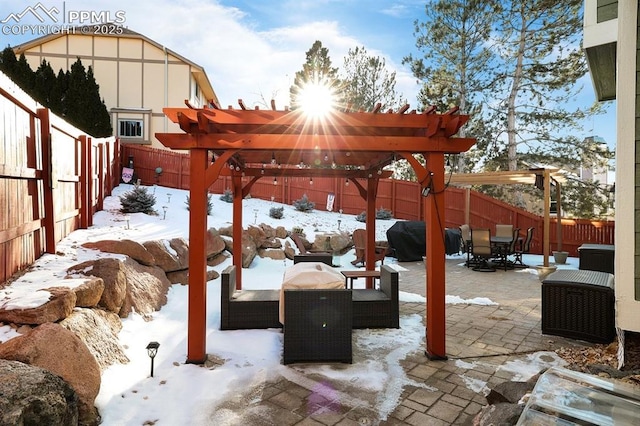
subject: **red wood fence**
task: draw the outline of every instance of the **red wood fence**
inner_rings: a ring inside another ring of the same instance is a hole
[[[450,187],[445,192],[445,227],[456,228],[468,222],[471,227],[484,227],[495,229],[495,224],[508,223],[520,228],[523,235],[528,227],[535,227],[531,253],[542,254],[543,218],[478,192],[462,188]],[[348,214],[358,214],[366,210],[366,204],[355,187],[344,180],[332,178],[287,178],[275,180],[263,179],[255,183],[251,190],[251,196],[290,205],[305,194],[315,203],[318,210],[326,210],[327,197],[330,193],[336,195],[332,211],[341,211]],[[121,158],[125,166],[132,160],[137,177],[146,185],[155,184],[188,190],[189,178],[189,155],[170,151],[134,145],[123,145]],[[395,218],[409,220],[425,220],[420,186],[415,182],[389,179],[381,179],[376,198],[376,208],[390,210]],[[562,219],[562,249],[577,257],[577,249],[582,243],[605,244],[614,244],[615,222],[578,219]],[[209,190],[214,193],[222,193],[231,186],[230,179],[223,177],[215,182]],[[552,217],[550,225],[550,250],[557,250],[557,219]],[[163,171],[159,174],[155,172],[159,168]]]
[[[91,226],[93,213],[102,208],[102,201],[118,183],[120,174],[119,144],[114,138],[94,139],[78,130],[43,108],[0,72],[0,111],[4,125],[0,130],[0,283],[31,264],[44,253],[56,253],[56,243],[74,230]]]

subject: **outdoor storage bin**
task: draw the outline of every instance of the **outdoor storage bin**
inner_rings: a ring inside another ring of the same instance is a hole
[[[614,272],[615,245],[591,244],[583,244],[578,248],[579,258],[579,270],[591,270],[605,272],[613,274]]]
[[[559,270],[549,275],[542,283],[542,333],[556,335],[599,343],[607,343],[612,341],[615,336],[614,293],[614,278],[612,274],[598,271],[580,270]]]

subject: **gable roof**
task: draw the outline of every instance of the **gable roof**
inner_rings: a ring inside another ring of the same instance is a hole
[[[205,98],[217,105],[219,101],[215,92],[203,67],[174,51],[147,37],[139,33],[123,27],[121,34],[94,34],[93,31],[87,31],[91,26],[80,26],[72,28],[68,33],[48,34],[13,47],[14,52],[18,55],[30,49],[68,35],[108,37],[136,39],[140,39],[173,56],[179,59],[192,67],[192,73],[200,86]]]

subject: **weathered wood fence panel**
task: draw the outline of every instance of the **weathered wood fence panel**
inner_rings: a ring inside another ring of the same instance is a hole
[[[102,208],[102,201],[120,181],[114,177],[120,172],[119,146],[115,138],[93,139],[49,112],[28,96],[4,75],[0,73],[0,115],[3,125],[0,129],[0,283],[31,264],[45,252],[56,253],[56,243],[76,229],[91,226],[93,213]]]
[[[531,253],[542,254],[543,218],[478,192],[464,188],[448,187],[445,191],[445,210],[444,227],[456,228],[465,223],[472,227],[484,227],[495,231],[495,224],[508,223],[520,228],[523,237],[529,227],[534,227],[534,235],[531,247]],[[334,193],[335,198],[332,211],[358,215],[366,210],[366,203],[361,197],[355,185],[342,179],[326,178],[314,178],[313,182],[308,178],[288,178],[265,178],[257,181],[250,190],[251,196],[290,205],[306,194],[317,210],[326,210],[327,196]],[[144,185],[158,184],[187,190],[189,180],[188,155],[133,145],[123,146],[123,165],[128,164],[128,159],[132,157],[138,174]],[[391,210],[394,218],[408,220],[424,220],[424,202],[419,185],[415,182],[385,179],[379,181],[375,208]],[[615,223],[611,221],[572,220],[562,219],[562,249],[577,257],[577,248],[584,243],[614,244]],[[232,187],[229,178],[222,177],[209,188],[212,193],[221,193]],[[552,216],[550,226],[550,250],[557,250],[557,232],[556,219]],[[156,181],[155,168],[160,167],[164,170]],[[244,178],[245,184],[250,179]]]

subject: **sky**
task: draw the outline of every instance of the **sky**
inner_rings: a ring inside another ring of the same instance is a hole
[[[309,377],[324,377],[332,381],[352,382],[356,377],[363,395],[373,395],[380,419],[385,419],[396,407],[406,386],[426,387],[425,383],[416,383],[404,374],[401,362],[409,353],[424,352],[424,324],[418,314],[403,314],[400,318],[400,329],[354,330],[354,354],[360,351],[374,351],[370,357],[354,357],[354,362],[335,368],[328,364],[281,364],[283,333],[278,329],[220,331],[220,298],[218,278],[207,285],[207,353],[225,362],[213,369],[186,363],[186,321],[188,286],[174,285],[169,290],[167,303],[147,321],[135,312],[122,321],[123,327],[118,337],[130,362],[111,366],[103,372],[100,390],[95,403],[105,425],[146,424],[234,425],[239,423],[233,412],[218,408],[225,400],[249,393],[272,378],[283,377],[304,387],[309,385]],[[130,239],[140,242],[181,237],[188,238],[188,211],[184,204],[188,191],[158,187],[146,187],[156,198],[155,208],[160,215],[130,214],[128,224],[120,209],[119,197],[132,189],[132,185],[120,184],[104,202],[104,209],[94,215],[94,225],[88,229],[75,231],[58,243],[56,255],[46,254],[36,261],[33,268],[0,292],[0,305],[21,308],[37,306],[48,299],[48,293],[40,290],[60,283],[70,266],[92,259],[118,256],[81,248],[83,242],[107,239]],[[264,223],[289,229],[299,225],[311,241],[317,232],[336,231],[341,220],[341,230],[350,232],[364,226],[352,215],[323,211],[308,213],[297,212],[292,206],[246,198],[243,202],[243,226]],[[277,288],[282,279],[285,268],[293,264],[290,260],[282,261],[256,257],[250,267],[243,269],[243,289]],[[513,380],[527,380],[544,368],[565,364],[554,352],[535,352],[498,367],[513,375]],[[221,201],[217,193],[212,198],[213,214],[208,217],[208,226],[217,228],[229,226],[232,215],[232,204]],[[464,299],[454,294],[448,294],[446,304],[498,304],[487,297]],[[462,379],[470,390],[487,395],[487,382],[462,375]],[[150,362],[145,349],[149,341],[158,341],[160,345],[154,364],[154,377],[150,377]],[[396,220],[376,220],[376,239],[386,239],[386,231]],[[19,336],[16,330],[0,322],[0,343]],[[427,303],[421,295],[400,291],[400,301]],[[352,249],[340,258],[341,269],[355,269],[349,262],[356,257]],[[460,369],[482,368],[482,360],[471,362],[457,359]],[[284,207],[283,219],[273,219],[268,216],[270,207]],[[525,255],[525,263],[535,265],[542,264],[542,256]],[[558,268],[578,269],[578,258],[571,258]],[[405,268],[393,258],[387,258],[384,263],[401,272]],[[232,263],[230,258],[210,269],[220,272]],[[353,288],[364,288],[364,279],[357,279]],[[459,267],[464,267],[464,255],[446,256],[460,259]],[[538,274],[534,268],[513,272]]]
[[[388,69],[396,72],[396,90],[415,108],[419,87],[408,67],[402,64],[402,58],[408,55],[421,56],[415,47],[414,20],[424,21],[425,0],[260,0],[121,0],[42,0],[16,2],[0,1],[0,21],[6,20],[11,14],[20,14],[29,6],[41,5],[58,18],[58,23],[47,17],[40,23],[30,11],[19,19],[0,23],[2,46],[22,44],[41,35],[31,25],[38,24],[56,28],[61,26],[62,16],[67,24],[91,24],[105,18],[146,36],[202,66],[205,70],[223,107],[230,105],[238,107],[237,100],[242,99],[246,105],[265,107],[264,102],[274,98],[279,109],[288,104],[288,91],[296,71],[300,70],[306,58],[305,54],[316,40],[320,40],[328,50],[333,66],[341,66],[349,49],[364,46],[368,53],[385,59]],[[609,102],[607,114],[584,121],[581,138],[594,135],[603,137],[612,149],[615,144],[615,105]],[[593,104],[595,97],[588,74],[578,82],[583,87],[576,102],[584,106]]]

